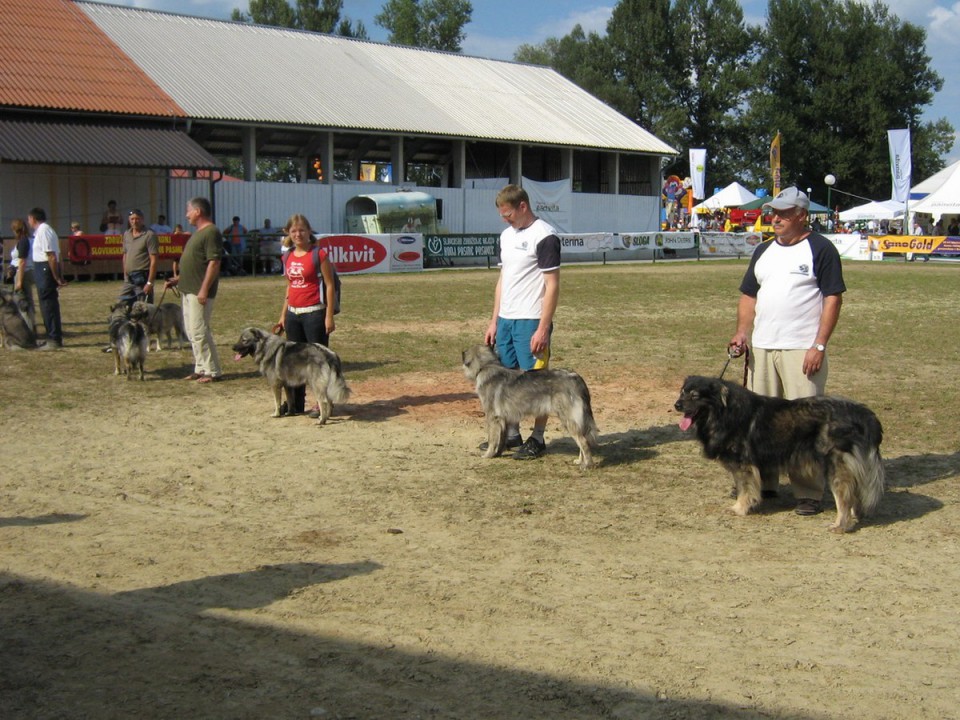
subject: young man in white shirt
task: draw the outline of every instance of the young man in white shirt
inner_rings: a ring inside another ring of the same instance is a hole
[[[526,371],[546,368],[549,360],[550,341],[559,292],[560,242],[555,230],[532,212],[528,193],[517,185],[508,185],[497,194],[496,202],[501,218],[509,225],[500,236],[500,275],[496,288],[492,318],[485,334],[485,344],[495,345],[501,361],[506,367],[522,369]],[[545,452],[544,431],[548,417],[536,417],[532,432],[526,442],[522,440],[518,426],[507,427],[506,448],[516,448],[515,459],[536,459]]]

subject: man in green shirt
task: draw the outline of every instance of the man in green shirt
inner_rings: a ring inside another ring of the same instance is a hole
[[[212,208],[208,199],[196,196],[187,203],[186,218],[196,229],[185,244],[180,260],[177,275],[166,281],[166,287],[178,286],[181,292],[185,331],[191,343],[195,361],[194,371],[185,378],[205,384],[216,381],[222,374],[220,361],[211,329],[211,319],[217,293],[223,249],[223,236],[212,220]]]

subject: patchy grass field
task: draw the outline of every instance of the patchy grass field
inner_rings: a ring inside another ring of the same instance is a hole
[[[960,269],[946,264],[846,263],[847,294],[831,353],[830,392],[868,403],[882,419],[889,491],[874,518],[846,537],[826,532],[831,513],[807,519],[793,515],[789,489],[754,516],[729,515],[729,477],[679,431],[672,403],[686,374],[717,374],[724,364],[744,261],[565,266],[553,350],[554,366],[575,368],[590,384],[601,435],[601,466],[584,474],[575,467],[576,445],[551,423],[546,456],[541,461],[483,460],[476,448],[483,435],[480,407],[458,367],[461,348],[482,340],[492,301],[495,270],[442,271],[400,276],[347,276],[333,345],[355,394],[322,429],[306,418],[271,419],[272,397],[249,359],[234,364],[229,348],[245,325],[272,326],[284,292],[280,278],[224,279],[213,321],[227,377],[208,387],[181,380],[192,368],[190,350],[150,353],[144,383],[116,378],[106,344],[106,316],[120,283],[73,283],[61,293],[68,347],[60,353],[0,352],[4,444],[0,502],[0,702],[4,717],[29,718],[850,718],[958,718],[959,469],[960,355],[954,308]]]

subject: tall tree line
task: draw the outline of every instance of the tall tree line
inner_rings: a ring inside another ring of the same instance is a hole
[[[891,185],[886,130],[893,128],[911,128],[914,178],[925,178],[939,170],[953,143],[954,129],[945,118],[923,123],[920,115],[944,82],[930,67],[924,29],[893,16],[883,3],[864,4],[853,0],[769,0],[765,26],[747,26],[738,0],[619,0],[603,34],[586,34],[578,25],[565,37],[519,48],[514,59],[551,66],[683,152],[667,171],[688,175],[686,149],[701,146],[708,150],[707,187],[722,186],[736,179],[753,187],[771,187],[768,144],[779,129],[783,136],[782,157],[784,183],[823,190],[823,176],[834,173],[840,187],[853,194],[876,198],[889,197]]]

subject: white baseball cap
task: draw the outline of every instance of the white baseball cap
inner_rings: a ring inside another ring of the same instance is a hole
[[[809,199],[806,194],[795,187],[788,187],[783,190],[771,201],[763,205],[763,210],[788,210],[792,208],[800,208],[805,210],[809,210]]]

